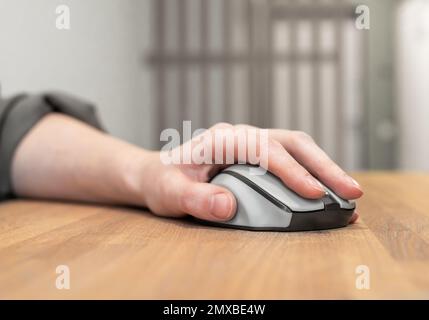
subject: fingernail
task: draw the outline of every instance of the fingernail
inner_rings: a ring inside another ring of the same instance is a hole
[[[351,182],[353,184],[360,189],[361,189],[361,186],[360,185],[356,180],[349,176],[349,179]]]
[[[218,193],[220,194],[215,194],[211,199],[211,209],[210,211],[212,215],[219,219],[225,220],[226,219],[230,218],[232,214],[232,201],[231,197],[223,193]]]
[[[322,184],[314,178],[309,176],[308,178],[307,176],[307,182],[314,188],[319,190],[323,192],[325,192],[325,190]]]

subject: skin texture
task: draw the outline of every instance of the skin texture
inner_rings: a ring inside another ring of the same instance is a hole
[[[15,194],[22,197],[82,201],[99,203],[136,205],[149,208],[153,213],[162,216],[179,217],[189,214],[202,219],[217,221],[230,219],[235,214],[236,204],[234,196],[224,188],[207,183],[211,177],[226,166],[218,164],[165,164],[161,161],[159,152],[144,150],[101,132],[79,121],[65,115],[53,113],[46,116],[38,122],[24,138],[16,150],[12,165],[12,182]],[[267,169],[276,175],[289,187],[302,196],[309,198],[320,198],[325,193],[314,177],[316,177],[342,197],[346,199],[357,199],[363,194],[359,185],[330,159],[314,142],[309,136],[301,132],[274,129],[270,131],[267,145],[258,145],[258,149],[267,147],[268,157]],[[246,125],[234,126],[220,122],[204,134],[208,134],[216,130],[231,130],[235,134],[240,130],[256,129]],[[191,150],[203,142],[198,137],[186,143],[191,143]],[[234,149],[234,161],[243,160]],[[180,146],[172,152],[184,152],[184,146]],[[359,216],[355,212],[351,222],[355,221]]]

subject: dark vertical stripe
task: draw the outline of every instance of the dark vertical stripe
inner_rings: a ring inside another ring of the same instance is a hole
[[[313,58],[311,59],[312,63],[312,122],[313,136],[316,142],[320,143],[322,134],[321,121],[322,112],[321,107],[320,98],[321,100],[320,87],[320,69],[321,61],[319,58],[321,53],[320,46],[320,20],[316,17],[312,19],[312,52]]]
[[[200,122],[200,127],[204,127],[206,128],[210,125],[209,118],[210,111],[209,108],[209,98],[208,69],[207,61],[208,49],[208,9],[207,0],[201,0],[200,13],[200,26],[201,30],[200,37],[201,35],[200,41],[201,55],[203,56],[201,68],[201,109],[202,109],[200,113],[201,117]]]
[[[362,168],[370,169],[370,128],[369,126],[370,122],[369,115],[370,117],[369,106],[369,88],[368,84],[369,74],[369,31],[360,30],[361,40],[361,57],[362,78],[361,82],[360,87],[362,91],[361,109],[362,113],[361,130],[361,162],[360,164]]]
[[[178,125],[179,133],[182,126],[182,121],[189,120],[189,115],[187,111],[187,104],[188,100],[187,93],[187,68],[186,63],[182,62],[179,66],[178,70],[180,75],[178,76],[179,82],[178,84],[179,88],[179,114]],[[183,57],[186,55],[187,45],[187,30],[186,26],[187,18],[187,0],[179,0],[178,5],[178,19],[179,47],[179,55]]]
[[[252,38],[252,102],[252,116],[255,126],[261,126],[261,117],[259,111],[260,107],[261,91],[261,84],[260,86],[261,75],[260,64],[257,58],[260,51],[260,41],[261,43],[260,35],[261,25],[259,17],[260,17],[260,12],[259,14],[260,6],[257,2],[251,0],[252,10],[252,15],[251,15],[253,27],[252,28],[253,33]]]
[[[266,17],[266,54],[267,56],[265,68],[266,75],[265,90],[266,95],[264,109],[266,108],[267,112],[266,113],[264,127],[273,127],[273,91],[273,70],[274,66],[273,51],[274,47],[273,40],[273,33],[272,8],[272,0],[268,0],[267,5],[265,19]]]
[[[254,97],[255,99],[254,86],[254,62],[253,64],[254,56],[254,47],[253,49],[254,43],[253,38],[254,32],[253,17],[253,13],[252,0],[246,0],[247,21],[246,19],[247,26],[248,40],[247,38],[248,60],[248,106],[249,122],[253,125],[257,124],[257,120],[255,114],[255,104]]]
[[[298,102],[298,93],[297,95],[298,86],[297,82],[298,78],[298,68],[297,64],[299,60],[296,59],[297,55],[297,22],[294,16],[290,18],[289,25],[289,37],[290,41],[289,54],[291,58],[289,64],[289,86],[290,102],[289,100],[290,120],[289,118],[290,129],[295,130],[299,127],[298,121],[299,109]]]
[[[158,63],[156,69],[155,74],[156,80],[156,90],[157,100],[156,104],[157,112],[157,132],[159,136],[161,132],[165,127],[165,120],[166,116],[165,111],[165,102],[166,90],[165,75],[165,71],[163,63]],[[165,9],[164,11],[165,5],[164,0],[153,0],[152,6],[154,11],[153,16],[155,20],[154,34],[153,35],[154,39],[155,52],[158,54],[162,54],[164,51],[165,43],[164,39],[165,33],[164,19]],[[162,141],[158,140],[158,145],[161,146],[161,142]]]
[[[336,144],[335,149],[336,159],[340,165],[344,165],[344,137],[345,133],[344,129],[344,102],[343,67],[343,55],[344,51],[343,36],[343,32],[344,22],[340,16],[335,19],[335,44],[336,48],[337,58],[335,66],[335,88],[336,92],[335,97],[335,114],[334,125],[336,130],[335,134],[335,138]]]
[[[232,108],[234,107],[231,103],[231,84],[233,83],[232,78],[232,63],[230,62],[232,41],[231,37],[232,29],[232,23],[231,0],[223,0],[223,17],[224,21],[223,28],[223,50],[226,57],[224,65],[223,83],[224,97],[224,111],[223,113],[224,121],[232,122]]]
[[[266,95],[266,83],[264,63],[266,44],[266,27],[264,14],[266,8],[264,3],[260,2],[255,2],[254,7],[255,5],[254,16],[255,22],[254,44],[256,57],[254,70],[255,70],[254,82],[255,100],[255,115],[258,127],[264,127],[265,123],[267,110],[265,109]]]
[[[253,41],[253,51],[254,55],[253,70],[254,70],[253,77],[253,96],[254,104],[253,102],[255,124],[260,127],[264,126],[266,111],[264,107],[265,99],[265,91],[266,87],[265,78],[265,72],[262,59],[260,59],[262,56],[266,41],[265,36],[264,12],[265,8],[264,3],[255,1],[253,4],[253,13],[254,25],[253,30],[254,30],[252,39]]]

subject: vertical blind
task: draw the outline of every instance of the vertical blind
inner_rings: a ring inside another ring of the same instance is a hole
[[[152,48],[147,60],[152,68],[153,87],[156,91],[156,113],[159,133],[166,128],[175,128],[181,131],[183,120],[192,120],[192,129],[207,128],[219,121],[235,123],[248,123],[262,127],[273,127],[304,131],[312,135],[331,157],[347,169],[358,169],[366,166],[367,156],[366,100],[368,95],[365,89],[367,56],[367,34],[355,28],[355,7],[346,1],[252,0],[152,0],[153,20],[152,26],[153,34]]]

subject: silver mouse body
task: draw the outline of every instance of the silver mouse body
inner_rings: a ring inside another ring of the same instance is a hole
[[[237,201],[237,210],[235,215],[231,220],[223,222],[214,222],[215,225],[242,229],[259,230],[295,231],[330,229],[342,227],[347,225],[355,209],[355,203],[342,199],[325,186],[326,193],[323,198],[315,200],[303,198],[284,185],[280,179],[261,168],[248,165],[234,165],[222,171],[212,179],[211,183],[227,188],[234,194]]]

